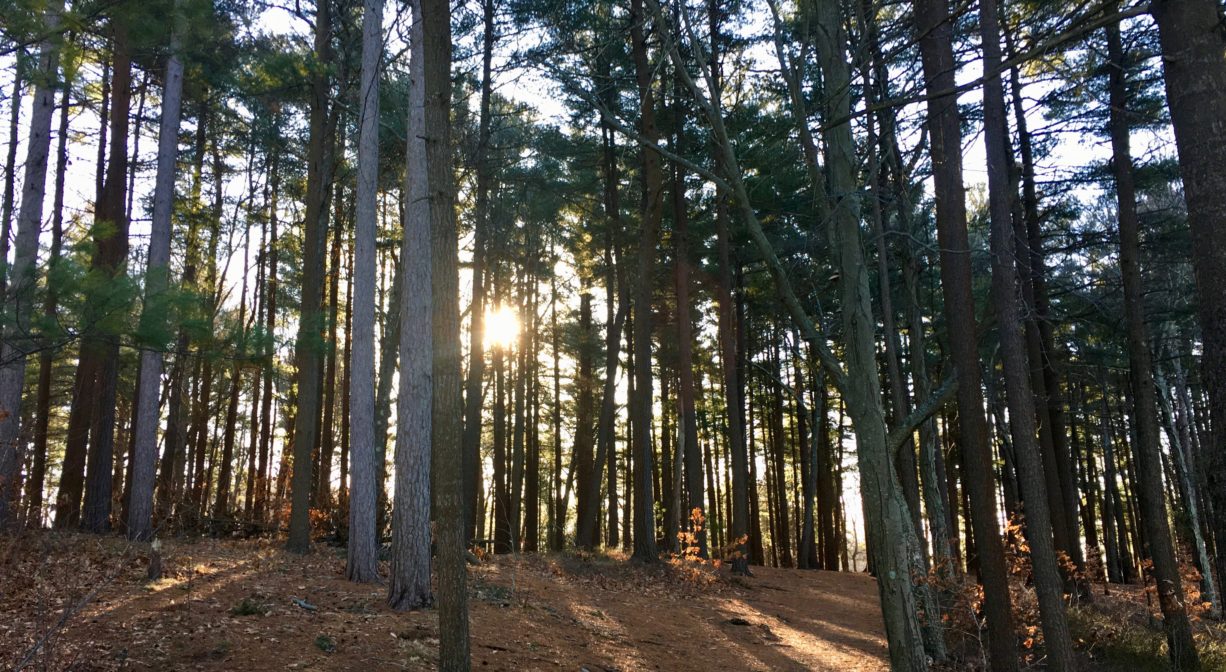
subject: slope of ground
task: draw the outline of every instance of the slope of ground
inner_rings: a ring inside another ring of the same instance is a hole
[[[81,534],[39,533],[0,541],[0,668],[103,670],[425,670],[434,668],[437,645],[437,619],[434,611],[394,613],[384,605],[384,587],[354,585],[343,579],[343,551],[321,545],[307,557],[290,556],[272,541],[170,541],[163,547],[164,579],[146,582],[147,556],[121,540]],[[644,567],[602,558],[566,556],[525,556],[482,563],[470,569],[473,669],[512,670],[886,670],[886,650],[874,581],[862,575],[756,568],[754,578],[743,579],[681,563]]]

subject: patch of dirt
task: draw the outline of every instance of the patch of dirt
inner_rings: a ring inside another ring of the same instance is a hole
[[[0,541],[0,668],[10,669],[24,662],[32,669],[65,670],[430,670],[437,664],[437,614],[433,611],[398,613],[386,608],[384,585],[356,585],[344,580],[344,550],[321,545],[304,557],[284,553],[277,541],[174,540],[163,544],[164,579],[148,582],[146,550],[118,539],[73,533],[43,532]],[[758,568],[753,578],[731,577],[726,571],[679,561],[646,566],[600,557],[548,555],[498,558],[469,568],[473,668],[495,670],[587,670],[591,672],[745,670],[887,670],[886,649],[874,580],[864,575]]]

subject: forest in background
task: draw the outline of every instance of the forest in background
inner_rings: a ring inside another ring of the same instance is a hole
[[[262,0],[5,0],[0,23],[3,189],[0,217],[0,524],[10,530],[50,527],[122,534],[136,541],[195,535],[280,537],[295,554],[323,541],[346,546],[349,580],[387,583],[393,609],[439,606],[443,669],[468,669],[466,563],[491,554],[623,548],[635,562],[681,557],[751,575],[754,566],[870,572],[877,579],[892,669],[915,671],[965,655],[945,626],[960,580],[981,585],[973,609],[990,669],[1015,670],[1036,636],[1049,669],[1078,667],[1067,611],[1102,582],[1151,586],[1174,670],[1200,670],[1195,622],[1221,617],[1220,582],[1226,560],[1226,284],[1226,62],[1218,2],[1203,0],[1049,2],[1042,0],[667,1],[472,0],[266,2]],[[1009,584],[1020,573],[1039,610],[1021,613]]]

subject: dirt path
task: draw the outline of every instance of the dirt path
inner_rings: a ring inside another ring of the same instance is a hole
[[[288,555],[272,542],[169,542],[164,550],[166,578],[151,584],[144,581],[145,559],[121,541],[84,535],[48,533],[28,536],[0,551],[0,669],[15,666],[38,638],[53,632],[31,661],[36,669],[114,670],[431,670],[435,664],[438,622],[433,611],[397,614],[384,607],[384,586],[357,586],[343,580],[343,554],[324,546],[305,558]],[[733,579],[725,571],[703,570],[683,564],[641,567],[606,559],[544,556],[499,559],[470,569],[473,669],[524,670],[886,670],[885,648],[874,582],[868,576],[757,568],[753,579]],[[53,628],[67,608],[71,614],[63,628]],[[74,609],[91,591],[96,591],[85,606]]]

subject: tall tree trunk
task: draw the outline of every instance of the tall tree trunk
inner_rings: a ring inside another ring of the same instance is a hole
[[[336,444],[335,424],[338,357],[338,321],[340,308],[339,285],[342,268],[342,240],[344,236],[343,211],[343,186],[338,182],[335,186],[334,204],[335,208],[328,268],[329,287],[327,291],[329,304],[325,318],[327,322],[326,358],[322,398],[322,423],[319,433],[320,437],[314,487],[315,506],[322,510],[329,510],[334,504],[331,491],[332,469]],[[337,140],[337,155],[342,157],[344,150],[344,133]]]
[[[529,344],[528,340],[529,334],[521,331],[516,340],[516,352],[514,360],[513,391],[513,419],[510,461],[510,492],[511,498],[509,530],[511,535],[511,544],[514,552],[521,551],[525,452],[527,368]],[[526,282],[522,276],[527,274],[526,268],[521,268],[521,276],[519,284],[517,313],[526,317],[529,310],[529,300],[526,296]]]
[[[489,155],[491,134],[492,62],[495,39],[495,0],[482,0],[483,35],[481,92],[479,106],[479,124],[476,163],[476,199],[474,215],[474,244],[472,272],[472,295],[468,378],[465,387],[463,451],[465,482],[465,522],[468,538],[474,538],[476,526],[476,513],[481,475],[480,445],[482,432],[484,371],[485,367],[484,337],[486,239],[490,214],[489,196],[492,174]]]
[[[772,546],[778,549],[778,566],[789,568],[793,566],[787,505],[785,467],[786,445],[783,423],[784,410],[782,385],[783,375],[779,345],[779,336],[776,332],[773,337],[771,362],[776,382],[773,386],[772,405],[770,413],[771,431],[771,442],[773,450],[773,464],[768,464],[768,473],[773,466],[773,472],[776,506],[776,522],[772,536],[774,542]]]
[[[309,498],[312,482],[312,458],[317,430],[319,380],[322,361],[322,316],[321,312],[323,251],[328,215],[327,201],[331,158],[327,149],[330,136],[328,107],[330,91],[326,67],[319,67],[312,76],[309,121],[308,167],[304,229],[303,272],[301,294],[301,311],[295,349],[297,376],[297,404],[292,444],[291,509],[287,550],[297,553],[308,552],[310,544]],[[331,62],[331,0],[316,0],[314,50],[321,66]]]
[[[432,128],[426,119],[428,107],[434,104],[427,75],[423,29],[423,5],[432,0],[412,0],[412,14],[408,134],[404,191],[407,197],[401,269],[404,274],[400,337],[400,362],[397,431],[395,449],[395,485],[392,527],[392,562],[388,604],[397,611],[429,607],[434,598],[431,588],[431,457],[434,419],[438,417],[432,410],[435,391],[431,379],[439,349],[433,341],[440,333],[433,321],[447,306],[436,306],[432,257],[434,220],[444,205],[435,201],[451,196],[431,191],[439,169],[431,163],[432,144],[445,141],[447,129]],[[458,338],[458,330],[447,338]],[[452,493],[458,501],[461,493]]]
[[[44,493],[48,452],[48,440],[51,410],[51,391],[55,350],[45,347],[40,353],[38,387],[36,401],[32,464],[26,485],[27,526],[41,527],[43,523]],[[47,264],[48,285],[44,298],[44,317],[50,321],[57,321],[59,313],[59,296],[55,280],[62,255],[64,224],[64,206],[65,184],[68,160],[67,141],[72,88],[71,81],[65,81],[61,98],[57,147],[57,165],[55,181],[52,218],[52,237]]]
[[[1001,58],[996,0],[983,0],[980,12],[980,24],[985,72],[998,74],[987,76],[984,86],[984,120],[988,175],[992,262],[992,291],[1000,325],[999,334],[1011,431],[1026,508],[1026,533],[1031,548],[1036,587],[1049,665],[1055,670],[1070,670],[1076,668],[1062,596],[1062,584],[1053,543],[1043,465],[1036,440],[1034,397],[1031,389],[1025,342],[1022,333],[1011,327],[1021,322],[1017,270],[1013,263],[1015,249],[1012,226],[1008,176],[1009,146],[1002,85],[999,73]],[[989,543],[984,537],[975,535],[979,544]]]
[[[678,349],[678,459],[685,462],[685,488],[688,495],[684,508],[680,513],[682,523],[693,537],[690,542],[700,558],[709,558],[703,494],[703,471],[701,447],[698,443],[697,418],[695,407],[692,310],[690,296],[690,277],[688,211],[684,168],[675,161],[672,166],[673,236],[675,260],[675,282]],[[684,140],[684,113],[679,92],[674,108],[676,126],[674,143],[679,154]]]
[[[369,582],[378,580],[378,538],[376,509],[378,497],[375,426],[374,354],[377,232],[379,83],[383,48],[382,20],[383,0],[365,0],[363,10],[357,189],[352,285],[354,302],[352,308],[351,351],[346,373],[349,385],[351,485],[349,492],[349,538],[346,574],[351,581]]]
[[[1084,501],[1080,508],[1085,539],[1085,548],[1091,567],[1102,567],[1102,558],[1099,552],[1099,541],[1097,525],[1098,517],[1097,471],[1094,457],[1088,416],[1083,417],[1085,402],[1084,382],[1073,386],[1070,380],[1069,425],[1070,443],[1077,466],[1078,487],[1084,494]],[[1100,578],[1091,570],[1088,577],[1095,581]]]
[[[55,84],[58,75],[59,49],[54,36],[41,44],[35,83],[34,100],[29,132],[14,259],[10,277],[6,275],[7,248],[0,257],[0,305],[6,314],[3,324],[3,343],[0,347],[0,529],[17,525],[21,490],[20,473],[23,461],[20,449],[21,406],[27,353],[34,349],[36,337],[30,323],[34,310],[38,247],[45,196],[52,116],[55,106]],[[52,5],[46,10],[45,22],[49,34],[54,35],[58,29],[62,7]],[[10,204],[12,171],[10,170],[7,196]],[[3,239],[9,239],[7,229]]]
[[[1211,612],[1220,615],[1222,611],[1219,592],[1214,581],[1216,571],[1211,562],[1212,551],[1207,544],[1202,506],[1202,485],[1195,475],[1197,448],[1195,435],[1192,431],[1191,404],[1187,389],[1186,377],[1178,359],[1173,363],[1175,384],[1172,414],[1179,441],[1171,443],[1178,449],[1173,451],[1177,464],[1181,464],[1180,470],[1185,483],[1188,513],[1193,532],[1198,565],[1201,575],[1201,599],[1211,603]]]
[[[610,474],[615,474],[615,448],[614,425],[616,383],[620,361],[621,333],[628,317],[630,304],[625,283],[618,281],[614,239],[622,230],[620,211],[620,178],[612,129],[605,120],[602,124],[602,169],[604,181],[603,205],[606,224],[604,254],[606,305],[605,372],[600,410],[597,422],[597,443],[590,473],[579,472],[580,492],[577,505],[576,545],[580,548],[593,549],[599,536],[600,488],[607,460]],[[616,528],[616,504],[610,506],[611,527]],[[609,497],[615,503],[615,478],[609,490]],[[576,451],[580,447],[576,438]]]
[[[954,329],[949,331],[951,355],[958,377],[957,401],[959,426],[967,472],[964,482],[975,509],[970,521],[980,542],[980,579],[983,585],[989,636],[989,655],[994,670],[1017,670],[1018,664],[1011,604],[999,527],[982,391],[975,329]],[[976,324],[962,171],[961,124],[955,95],[931,97],[927,104],[937,212],[936,217],[945,312],[949,324]],[[914,5],[924,70],[930,92],[952,89],[957,70],[952,47],[953,29],[945,0],[915,0]],[[956,525],[950,537],[956,538]]]
[[[736,544],[732,559],[733,573],[748,574],[749,549],[748,538],[750,523],[748,460],[741,395],[743,388],[737,370],[737,330],[732,292],[732,263],[729,200],[731,196],[726,190],[718,190],[716,196],[716,224],[718,265],[716,296],[718,322],[717,329],[718,349],[723,372],[723,383],[728,422],[728,439],[731,461],[732,491],[731,495],[732,513],[728,529],[730,536],[725,545]],[[723,11],[715,1],[711,0],[707,5],[710,49],[712,100],[717,101],[722,94],[722,75],[720,64],[721,27]],[[717,170],[722,173],[732,170],[717,147],[715,154]]]
[[[802,514],[798,543],[797,566],[802,569],[820,569],[817,521],[817,501],[816,497],[818,480],[817,457],[820,446],[818,433],[823,426],[818,414],[822,412],[820,395],[810,394],[811,409],[805,409],[804,398],[807,388],[804,381],[820,375],[810,369],[806,377],[801,376],[804,360],[800,353],[800,340],[794,331],[795,351],[793,355],[795,375],[796,405],[800,445]]]
[[[17,167],[16,161],[20,136],[20,117],[22,109],[24,91],[28,83],[24,80],[26,55],[24,49],[18,49],[14,61],[13,81],[10,103],[8,145],[4,167],[3,201],[0,205],[0,261],[7,263],[10,250],[9,246],[12,232],[13,214],[15,203],[15,187]],[[0,293],[7,288],[7,278],[5,273],[0,273]]]
[[[1190,545],[1194,556],[1194,562],[1200,575],[1200,601],[1209,605],[1208,610],[1210,614],[1217,615],[1221,608],[1214,581],[1214,572],[1203,534],[1198,491],[1191,470],[1191,437],[1185,417],[1177,412],[1178,395],[1174,404],[1171,398],[1171,388],[1160,371],[1155,371],[1156,384],[1159,390],[1158,401],[1161,407],[1178,485],[1177,490],[1188,519],[1187,526],[1191,535]],[[1170,508],[1174,509],[1177,505],[1172,503]]]
[[[1100,370],[1101,398],[1100,426],[1104,465],[1104,478],[1105,486],[1103,510],[1104,542],[1107,561],[1107,569],[1108,581],[1116,583],[1128,583],[1128,569],[1131,565],[1131,561],[1127,554],[1127,547],[1119,543],[1121,538],[1123,521],[1117,479],[1117,464],[1115,458],[1111,424],[1106,373]]]
[[[1021,165],[1023,229],[1019,229],[1017,240],[1025,245],[1025,255],[1019,255],[1019,268],[1029,271],[1023,281],[1029,314],[1027,336],[1032,329],[1037,335],[1039,358],[1031,364],[1038,372],[1034,379],[1044,385],[1037,397],[1040,424],[1047,429],[1040,436],[1050,433],[1051,447],[1060,488],[1060,505],[1066,528],[1063,534],[1067,539],[1067,551],[1080,573],[1085,571],[1085,550],[1082,545],[1077,515],[1080,499],[1073,458],[1066,433],[1065,397],[1055,365],[1057,354],[1047,286],[1047,268],[1042,236],[1033,144],[1025,113],[1019,67],[1010,68],[1012,104],[1018,134]],[[1010,59],[1015,55],[1012,36],[1006,24],[1003,32]],[[1088,586],[1082,585],[1078,587],[1084,599],[1091,597]]]
[[[1130,126],[1124,52],[1118,22],[1106,27],[1111,76],[1109,85],[1112,161],[1118,204],[1120,265],[1123,284],[1134,421],[1139,441],[1134,444],[1140,514],[1166,632],[1172,665],[1179,670],[1198,670],[1200,664],[1185,606],[1182,581],[1171,536],[1163,494],[1162,463],[1152,360],[1145,316],[1140,261],[1140,223],[1136,209],[1136,198],[1129,140]]]
[[[653,409],[652,361],[652,303],[655,275],[655,261],[663,203],[663,179],[658,152],[648,147],[642,147],[643,197],[634,313],[636,377],[633,420],[637,424],[634,436],[634,559],[644,563],[657,561],[655,531],[651,429]],[[631,43],[639,94],[639,130],[646,139],[654,143],[659,135],[656,127],[652,69],[648,61],[646,34],[647,17],[641,0],[631,0]]]
[[[1210,424],[1218,430],[1210,433],[1212,444],[1206,454],[1206,491],[1214,513],[1213,534],[1217,551],[1217,576],[1226,576],[1226,466],[1226,414],[1226,304],[1220,298],[1226,294],[1226,207],[1220,196],[1226,189],[1226,158],[1218,150],[1224,140],[1219,121],[1226,112],[1226,56],[1221,47],[1219,5],[1212,0],[1160,0],[1151,7],[1159,28],[1166,91],[1178,152],[1193,244],[1192,261],[1196,280],[1203,352],[1201,359],[1203,381],[1208,392]]]
[[[400,257],[393,254],[392,279],[380,343],[380,357],[375,406],[375,426],[374,431],[377,496],[376,513],[376,535],[381,536],[386,526],[385,513],[387,506],[386,475],[387,465],[386,454],[391,407],[391,392],[399,358],[400,329],[403,294],[403,277]],[[403,235],[405,209],[403,205],[403,189],[400,210],[401,235]]]
[[[234,479],[233,465],[239,406],[239,400],[242,384],[242,362],[246,357],[248,337],[246,320],[247,296],[247,276],[249,257],[249,235],[244,245],[243,277],[240,290],[240,303],[238,323],[240,331],[234,354],[235,360],[231,367],[227,405],[222,442],[222,447],[213,512],[214,518],[223,519],[230,517],[231,492]],[[253,162],[255,157],[251,156],[248,161]]]
[[[576,546],[589,548],[594,545],[595,520],[598,514],[588,511],[590,507],[599,507],[599,481],[594,463],[593,448],[593,424],[594,390],[593,363],[596,337],[592,322],[592,297],[586,276],[581,276],[580,282],[578,327],[580,335],[577,369],[575,380],[575,431],[573,449],[573,471],[576,475]],[[590,538],[581,537],[580,532],[594,535]],[[583,528],[587,520],[588,530]]]
[[[875,326],[861,244],[858,201],[855,184],[857,163],[850,123],[841,123],[825,132],[826,160],[832,203],[831,247],[835,250],[839,268],[846,377],[841,393],[853,421],[866,517],[866,531],[878,576],[892,665],[900,671],[926,668],[925,651],[937,661],[945,658],[945,650],[938,611],[929,589],[914,586],[909,577],[913,571],[922,570],[922,553],[890,454],[875,357]],[[813,9],[829,119],[846,119],[850,110],[849,67],[845,57],[846,39],[838,6],[820,2]],[[922,623],[916,614],[921,606],[927,614]]]
[[[124,212],[129,160],[127,149],[131,95],[131,47],[124,19],[116,17],[113,24],[114,42],[112,69],[111,149],[102,196],[95,209],[95,222],[92,238],[96,247],[89,271],[101,280],[111,281],[121,273],[128,253],[128,223]],[[81,412],[80,420],[91,424],[85,484],[85,501],[80,523],[88,530],[100,532],[109,529],[114,432],[115,388],[117,375],[118,341],[106,326],[99,325],[83,338],[79,367],[92,369],[94,375],[84,396],[73,400],[74,406],[79,404],[90,410]],[[106,313],[119,307],[98,297],[89,303],[91,314],[86,317],[87,325],[105,321]]]
[[[263,371],[257,364],[251,383],[251,400],[249,410],[249,429],[244,482],[244,503],[242,515],[247,522],[252,523],[257,482],[259,438],[261,433],[260,417]],[[268,247],[267,243],[268,221],[265,217],[261,224],[261,234],[258,252],[255,294],[250,333],[257,334],[262,330],[266,300]],[[262,361],[263,352],[262,345],[258,351],[254,349],[248,355],[256,362]],[[264,202],[262,207],[267,208],[269,203],[269,183],[265,181],[263,192]]]
[[[342,359],[344,366],[341,382],[340,432],[339,481],[337,500],[337,510],[343,515],[348,516],[349,494],[351,435],[351,404],[352,398],[350,387],[352,379],[350,362],[352,357],[353,339],[353,312],[354,272],[356,233],[356,210],[354,214],[355,228],[355,238],[351,239],[346,261],[346,273],[350,280],[346,285],[345,312],[345,337]],[[372,266],[377,270],[377,262],[372,261]],[[371,429],[374,426],[372,413]],[[377,288],[372,288],[371,292],[377,292]],[[371,383],[373,391],[373,377]]]
[[[550,280],[551,285],[550,308],[551,348],[553,363],[553,394],[551,407],[553,462],[552,496],[549,517],[549,547],[551,551],[560,552],[564,546],[564,533],[570,493],[570,485],[575,469],[572,455],[572,465],[567,476],[565,493],[563,489],[562,426],[562,403],[560,365],[561,353],[561,332],[557,320],[559,303],[557,285],[557,274],[552,274]],[[551,244],[550,263],[556,263],[558,257]]]
[[[470,669],[470,659],[466,577],[463,484],[463,457],[461,453],[461,358],[457,244],[453,158],[450,130],[451,58],[450,7],[446,0],[415,0],[415,24],[423,27],[413,35],[415,45],[423,42],[425,103],[424,130],[429,142],[425,143],[429,184],[433,278],[433,422],[432,452],[437,486],[436,507],[438,562],[440,653],[439,667],[444,672],[463,672]]]
[[[168,419],[157,484],[154,517],[158,525],[167,522],[175,506],[181,503],[184,469],[190,437],[188,430],[190,422],[190,388],[193,377],[187,373],[198,364],[198,357],[189,354],[190,338],[188,330],[181,327],[174,346],[176,355],[172,371],[168,404]],[[198,203],[202,193],[204,157],[206,153],[206,139],[208,108],[207,98],[201,98],[196,118],[190,202]],[[184,268],[180,282],[182,290],[196,292],[198,269],[201,259],[201,218],[191,218],[186,235]],[[188,315],[195,317],[192,310],[188,308]]]
[[[539,330],[537,307],[539,300],[538,285],[534,274],[531,281],[532,286],[527,328],[529,332],[528,367],[525,373],[527,378],[526,445],[525,465],[523,542],[522,547],[524,552],[535,552],[539,550],[540,506],[540,396],[539,353],[541,345],[538,338]]]
[[[270,468],[271,440],[274,432],[272,423],[273,387],[273,372],[275,367],[276,347],[274,338],[276,325],[276,300],[279,287],[278,280],[279,253],[278,246],[278,202],[280,183],[280,153],[275,153],[272,160],[270,182],[268,272],[265,290],[267,294],[265,320],[266,349],[264,353],[265,367],[263,375],[260,416],[260,432],[256,487],[257,492],[253,511],[256,522],[264,522],[271,485]]]
[[[511,496],[508,488],[507,461],[506,402],[505,347],[501,346],[495,348],[492,359],[495,401],[493,412],[493,459],[494,501],[492,507],[494,540],[493,549],[496,554],[510,553],[513,549],[511,527]],[[495,302],[499,299],[498,286],[495,290]]]
[[[874,239],[877,265],[878,289],[884,335],[884,351],[890,404],[895,424],[910,414],[910,402],[903,378],[900,362],[901,345],[899,339],[894,303],[889,252],[882,209],[882,192],[886,177],[882,168],[881,153],[883,145],[878,129],[881,115],[870,114],[866,115],[868,164],[868,196],[870,232]],[[919,485],[914,438],[909,436],[903,446],[897,449],[894,460],[915,531],[922,530]],[[870,43],[869,58],[877,51],[876,18],[872,0],[860,0],[860,11],[867,39]],[[864,74],[865,104],[874,105],[878,97],[876,88],[887,86],[884,80],[874,81],[875,68],[862,66]]]

